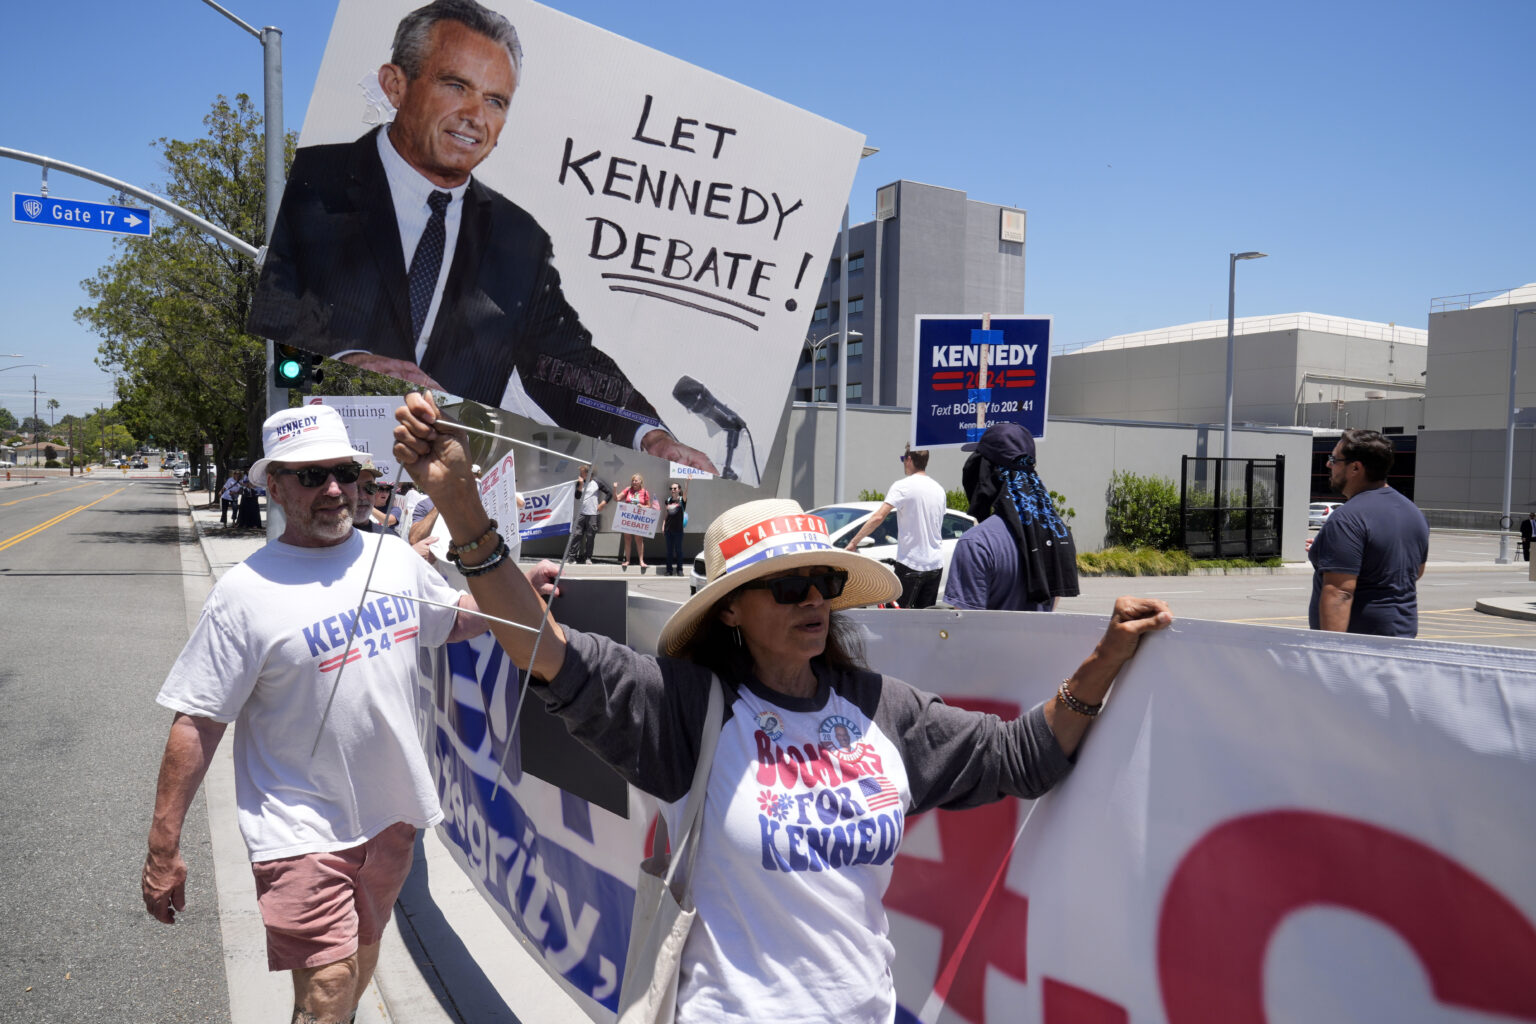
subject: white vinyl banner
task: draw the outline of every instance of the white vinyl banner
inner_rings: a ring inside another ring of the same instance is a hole
[[[474,140],[457,143],[449,176],[422,137],[433,138],[449,102],[386,72],[397,27],[421,0],[341,0],[317,78],[248,327],[254,332],[591,436],[649,450],[660,426],[699,454],[684,461],[755,486],[777,427],[861,151],[862,134],[529,0],[487,0],[514,27],[523,52],[514,70],[506,48],[475,33],[445,32],[430,53],[432,73],[478,61],[475,81],[457,84],[486,108],[471,112]],[[466,192],[445,215],[454,248],[431,326],[408,301],[408,257],[427,220],[427,179],[472,173]],[[395,209],[415,209],[415,230],[400,228]],[[399,127],[379,149],[379,125]]]
[[[1065,783],[1033,805],[1016,800],[910,818],[885,901],[897,955],[898,1021],[1066,1024],[1262,1024],[1266,1021],[1411,1021],[1536,1020],[1536,871],[1536,652],[1191,621],[1152,637],[1117,683]],[[595,1020],[611,1021],[638,859],[653,805],[632,795],[630,820],[569,799],[514,769],[495,809],[465,796],[489,793],[484,758],[505,743],[505,663],[483,654],[454,656],[453,700],[440,699],[435,745],[448,820],[442,828],[475,882]],[[860,611],[870,662],[960,705],[1010,718],[1045,699],[1088,653],[1104,627],[1100,617],[1006,612]]]
[[[661,509],[652,506],[626,502],[616,502],[612,522],[612,528],[614,532],[647,537],[654,537],[661,514]]]

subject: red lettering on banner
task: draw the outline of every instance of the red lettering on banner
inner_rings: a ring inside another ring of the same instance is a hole
[[[1128,1024],[1129,1014],[1122,1006],[1104,999],[1086,990],[1046,977],[1043,982],[1042,1005],[1042,1016],[1044,1024]]]
[[[885,901],[889,908],[938,927],[942,933],[939,973],[933,989],[957,1015],[976,1024],[986,1024],[985,979],[988,967],[994,967],[1020,982],[1026,982],[1027,897],[1006,888],[1005,879],[1018,826],[1019,802],[1007,800],[962,812],[936,811],[944,859],[939,862],[898,853]],[[951,704],[1012,719],[1021,713],[1018,705],[994,700],[946,698]]]
[[[1503,895],[1459,864],[1416,840],[1357,820],[1306,811],[1277,811],[1234,819],[1217,826],[1195,843],[1180,863],[1165,893],[1158,929],[1158,972],[1168,1024],[1263,1024],[1263,959],[1272,935],[1289,913],[1313,905],[1332,905],[1356,911],[1386,924],[1403,938],[1424,965],[1436,998],[1449,1005],[1536,1021],[1536,929]]]

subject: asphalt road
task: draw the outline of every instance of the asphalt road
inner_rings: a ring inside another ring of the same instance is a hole
[[[61,477],[33,486],[0,488],[0,607],[6,611],[0,634],[0,690],[5,710],[0,723],[0,979],[0,1020],[11,1022],[151,1021],[226,1022],[230,1019],[218,919],[207,884],[204,906],[193,905],[174,928],[154,922],[143,909],[139,884],[158,762],[171,716],[152,700],[188,633],[183,573],[205,573],[200,556],[183,569],[184,532],[173,480]],[[184,853],[194,877],[212,878],[206,810],[199,795],[184,838]]]
[[[1528,581],[1526,563],[1491,568],[1499,547],[1496,538],[1436,532],[1431,535],[1430,564],[1418,586],[1420,639],[1536,649],[1536,623],[1494,616],[1473,610],[1476,599],[1506,596],[1536,596],[1536,582]],[[1288,572],[1270,575],[1082,578],[1080,597],[1062,601],[1061,611],[1107,613],[1115,596],[1129,593],[1166,600],[1178,616],[1306,629],[1312,579],[1309,572]],[[1518,549],[1511,544],[1511,553],[1518,558]]]

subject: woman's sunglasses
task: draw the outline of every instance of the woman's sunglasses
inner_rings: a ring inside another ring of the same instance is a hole
[[[849,574],[843,569],[808,575],[794,575],[756,580],[743,584],[741,589],[768,589],[777,604],[799,604],[806,599],[812,586],[827,600],[837,598],[843,593]]]
[[[308,466],[296,469],[288,468],[271,471],[278,475],[293,476],[300,485],[306,488],[315,488],[324,485],[330,477],[334,476],[338,484],[352,484],[358,480],[363,468],[358,462],[352,462],[334,466]]]

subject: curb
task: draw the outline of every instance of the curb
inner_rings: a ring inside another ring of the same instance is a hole
[[[1479,599],[1475,601],[1474,607],[1476,611],[1491,615],[1526,621],[1536,621],[1536,601],[1519,598],[1502,598],[1498,599]]]

